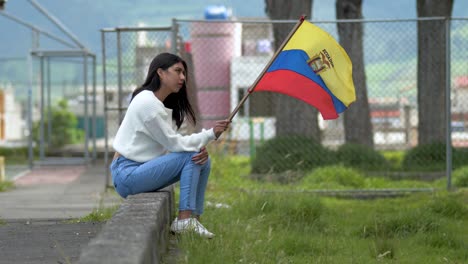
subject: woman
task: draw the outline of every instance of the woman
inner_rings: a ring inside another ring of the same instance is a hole
[[[188,119],[195,125],[196,120],[193,110],[188,100],[186,82],[187,64],[179,57],[169,53],[162,53],[155,57],[150,65],[147,77],[143,85],[134,91],[128,109],[115,137],[113,144],[116,153],[110,167],[115,189],[123,197],[139,193],[157,191],[180,180],[180,189],[179,212],[177,217],[171,225],[171,232],[178,233],[193,231],[204,237],[212,238],[214,234],[210,232],[199,222],[200,216],[203,212],[204,196],[210,170],[210,161],[205,146],[209,141],[217,139],[228,127],[230,121],[226,120],[217,121],[215,127],[196,133],[187,136],[183,136],[176,131]]]

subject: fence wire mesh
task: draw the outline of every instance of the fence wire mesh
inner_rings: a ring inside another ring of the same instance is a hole
[[[131,94],[135,88],[143,83],[147,73],[148,66],[155,55],[164,52],[169,52],[171,43],[171,31],[167,29],[149,28],[146,30],[141,29],[127,30],[103,31],[104,59],[104,66],[105,68],[104,77],[106,84],[106,94],[105,96],[108,109],[107,113],[108,117],[107,128],[108,134],[111,138],[115,134],[124,115],[130,99]]]
[[[300,101],[272,93],[253,93],[234,118],[230,130],[223,135],[222,152],[247,159],[251,169],[248,177],[263,182],[287,183],[294,190],[386,189],[401,190],[446,187],[446,133],[429,144],[418,144],[422,133],[432,134],[420,129],[420,119],[431,122],[434,130],[443,124],[450,124],[453,168],[458,169],[468,162],[465,148],[468,142],[468,106],[465,99],[468,95],[468,37],[468,21],[464,19],[452,19],[446,27],[446,20],[422,20],[360,21],[351,23],[362,27],[362,65],[354,64],[356,68],[363,67],[363,76],[353,73],[359,102],[350,107],[367,106],[370,114],[359,118],[371,120],[371,131],[362,130],[360,137],[369,139],[371,144],[354,144],[347,139],[344,115],[335,120],[324,121],[316,110]],[[143,83],[149,63],[156,54],[166,51],[179,53],[189,64],[190,89],[200,124],[198,128],[210,128],[216,120],[227,118],[275,53],[274,28],[277,22],[292,28],[295,22],[246,20],[240,21],[199,21],[175,20],[172,29],[135,29],[103,31],[103,43],[106,89],[108,142],[110,146],[133,90]],[[338,29],[341,22],[316,22],[314,23],[340,41]],[[444,120],[432,119],[420,111],[429,107],[437,109]],[[435,87],[418,87],[418,80],[426,80],[430,77],[441,79]],[[426,38],[419,36],[425,27],[440,28],[437,34],[427,34]],[[360,43],[356,42],[341,43],[346,48]],[[425,60],[417,60],[425,54],[431,55]],[[451,74],[447,79],[445,73],[448,66]],[[449,106],[442,100],[449,95]],[[452,111],[448,121],[445,111]],[[449,29],[449,34],[445,34],[444,27]],[[451,89],[448,94],[446,82]],[[429,46],[431,50],[420,50]]]
[[[88,88],[87,96],[91,97],[94,73],[93,60],[90,56],[85,64],[83,55],[72,52],[75,56],[65,53],[71,50],[72,45],[60,38],[54,38],[39,30],[12,20],[2,21],[2,25],[9,29],[2,34],[3,38],[22,39],[14,49],[7,47],[0,50],[0,155],[6,157],[5,168],[6,180],[12,180],[27,168],[32,167],[32,163],[44,163],[45,156],[63,157],[78,156],[79,154],[68,150],[57,150],[67,144],[76,144],[82,149],[78,152],[83,153],[83,144],[86,139],[84,131],[87,118],[84,114],[84,87],[86,81]],[[41,141],[39,125],[41,116],[45,119],[45,126],[42,131],[43,137]],[[34,149],[34,156],[28,165],[29,156],[28,146]],[[73,118],[61,118],[65,112],[72,114]],[[61,107],[58,101],[67,101],[67,107]],[[91,107],[91,98],[89,101],[88,114],[92,114]],[[104,130],[104,123],[100,122],[99,132]],[[45,146],[46,151],[40,151],[37,146]],[[70,130],[64,130],[63,125],[69,125]],[[93,131],[88,131],[88,137],[93,137]],[[29,143],[29,137],[33,133],[33,142]],[[104,112],[100,109],[98,115],[102,116]],[[56,55],[50,56],[45,54],[51,52]],[[93,125],[88,118],[89,128]],[[86,63],[87,69],[86,77],[84,67]],[[78,159],[68,159],[73,163]],[[30,121],[33,129],[28,128]],[[43,154],[38,160],[39,152]],[[60,159],[62,165],[65,159]],[[95,146],[90,146],[90,151]],[[41,86],[43,92],[41,96]],[[6,17],[15,17],[10,15]]]

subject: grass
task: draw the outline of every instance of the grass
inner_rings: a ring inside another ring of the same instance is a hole
[[[107,207],[103,205],[103,201],[102,198],[99,204],[99,207],[95,209],[89,214],[83,217],[77,219],[73,219],[68,222],[74,223],[87,222],[105,222],[111,219],[114,213],[117,211],[120,206],[120,204],[115,205],[111,206],[107,206]],[[111,195],[118,195],[113,188],[109,188],[105,191],[111,193]]]
[[[405,152],[403,151],[390,151],[386,150],[388,151],[382,151],[382,154],[389,163],[391,168],[395,170],[401,168]]]
[[[14,188],[14,183],[11,181],[1,181],[0,184],[0,192],[3,192],[11,189]]]
[[[468,230],[465,228],[468,224],[466,204],[455,212],[438,210],[439,198],[459,205],[463,199],[468,199],[468,192],[464,191],[455,197],[445,193],[434,196],[426,194],[388,200],[359,201],[317,197],[303,194],[290,194],[284,195],[260,193],[254,194],[240,193],[234,194],[237,198],[237,202],[233,203],[229,209],[220,209],[208,208],[204,220],[206,227],[218,234],[214,240],[206,240],[192,236],[181,236],[178,245],[184,251],[179,263],[373,263],[380,261],[387,263],[466,263],[468,259]]]
[[[217,203],[228,204],[229,208],[207,207],[202,221],[207,228],[217,234],[213,240],[207,240],[191,235],[178,236],[178,247],[182,250],[177,263],[381,263],[468,263],[468,192],[467,188],[450,193],[443,191],[411,195],[399,198],[367,200],[354,200],[319,197],[306,192],[292,192],[302,186],[301,182],[285,185],[268,182],[259,182],[249,178],[249,164],[247,159],[240,157],[225,157],[218,155],[212,155],[213,169],[208,188],[206,200],[212,204]],[[426,182],[410,181],[401,182],[380,178],[369,181],[367,176],[360,180],[353,174],[352,184],[358,183],[367,188],[374,186],[385,187],[415,187],[415,185],[436,187],[443,186],[443,181]],[[345,188],[347,183],[342,178],[338,177],[337,187]],[[314,187],[313,182],[309,183],[308,189]]]
[[[71,221],[72,223],[89,222],[105,222],[112,218],[112,217],[115,212],[119,207],[119,205],[114,205],[116,206],[107,207],[103,207],[98,209],[94,209],[91,213],[85,216],[78,219],[75,219]]]

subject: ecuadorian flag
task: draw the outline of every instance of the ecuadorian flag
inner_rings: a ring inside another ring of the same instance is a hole
[[[345,51],[336,41],[332,36],[318,27],[307,21],[303,21],[294,33],[254,88],[254,91],[266,91],[282,93],[299,99],[317,108],[324,119],[336,119],[340,113],[346,110],[351,103],[355,101],[355,90],[352,78],[352,63]]]

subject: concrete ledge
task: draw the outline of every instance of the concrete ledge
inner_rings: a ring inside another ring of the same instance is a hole
[[[82,250],[78,263],[83,264],[106,264],[104,263],[121,264],[128,263],[135,264],[160,263],[163,255],[166,253],[169,241],[169,226],[172,219],[174,204],[174,196],[173,187],[171,186],[160,191],[129,196],[122,204],[113,216],[103,227],[97,236]]]

